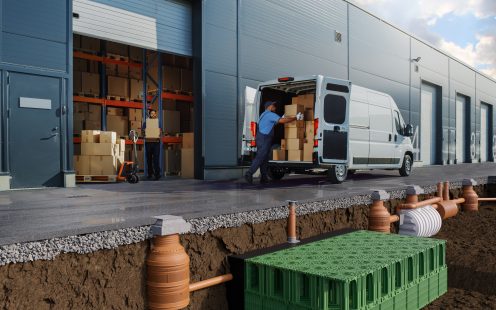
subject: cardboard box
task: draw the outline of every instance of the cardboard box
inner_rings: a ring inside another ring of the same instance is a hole
[[[117,76],[117,64],[107,63],[106,62],[105,67],[106,75],[113,76]]]
[[[129,121],[129,130],[141,130],[142,126],[142,125],[141,121]]]
[[[181,170],[181,150],[175,149],[165,149],[164,154],[164,161],[165,173],[168,174],[178,174]]]
[[[193,91],[193,74],[192,70],[186,69],[181,69],[181,90],[191,92]]]
[[[84,129],[87,130],[98,130],[102,128],[101,124],[101,120],[85,120],[84,123]]]
[[[89,61],[88,64],[88,72],[98,74],[99,76],[99,62],[93,61]]]
[[[143,49],[141,48],[136,47],[132,46],[129,46],[129,59],[136,62],[142,62],[143,60]]]
[[[286,150],[282,149],[274,149],[272,159],[276,161],[285,161],[286,159]]]
[[[107,115],[107,130],[110,131],[114,131],[116,132],[118,137],[127,137],[129,133],[128,126],[128,118],[125,116],[121,116]]]
[[[284,137],[286,138],[284,139],[301,139],[305,138],[305,128],[295,127],[285,127],[284,131],[285,133]]]
[[[76,113],[81,113],[88,112],[89,106],[87,103],[78,102],[74,102],[73,105],[73,112]]]
[[[143,118],[142,109],[137,109],[129,108],[128,112],[129,114],[129,120],[132,121],[139,121],[141,122]]]
[[[143,81],[141,80],[134,79],[130,79],[130,98],[131,100],[136,99],[142,99],[143,97]]]
[[[149,119],[146,119],[145,138],[159,138],[160,136],[160,131],[158,119],[152,119],[148,118]]]
[[[194,149],[190,148],[184,148],[182,149],[181,150],[181,177],[184,178],[194,178]]]
[[[287,116],[295,116],[299,113],[301,112],[302,113],[304,112],[304,108],[303,105],[299,104],[293,104],[291,105],[285,105],[285,109],[284,114]]]
[[[76,121],[84,121],[86,118],[86,114],[89,112],[74,112],[73,115],[73,120]]]
[[[170,99],[167,99],[163,100],[163,108],[164,110],[175,111],[177,110],[176,105],[176,104],[175,100]],[[179,105],[181,104],[180,102]]]
[[[288,150],[287,153],[288,153],[287,155],[288,161],[302,161],[302,154],[303,154],[302,150]]]
[[[305,109],[304,116],[304,120],[307,121],[313,121],[314,119],[314,110],[312,109]]]
[[[117,67],[117,76],[122,77],[128,78],[129,76],[129,67],[128,65],[124,65],[118,64]]]
[[[286,141],[286,148],[284,149],[291,150],[302,150],[304,141],[303,139],[285,139]]]
[[[116,143],[118,146],[118,150],[119,156],[125,157],[124,156],[124,155],[126,148],[126,140],[124,139],[118,139],[116,142]]]
[[[108,95],[111,96],[128,97],[129,95],[128,86],[128,82],[127,78],[124,78],[112,76],[107,76]]]
[[[90,175],[90,160],[91,156],[77,155],[73,157],[74,159],[73,164],[77,175]]]
[[[114,156],[91,156],[90,159],[90,174],[93,175],[116,175],[117,173],[117,158]]]
[[[164,85],[163,83],[163,88],[167,90],[181,90],[181,69],[179,68],[168,66],[163,66],[163,70],[162,70]]]
[[[96,51],[100,51],[100,40],[98,39],[86,36],[81,36],[81,48],[87,50]]]
[[[115,144],[111,143],[82,143],[81,146],[81,154],[84,155],[89,155],[108,156],[114,156],[116,153],[116,149]]]
[[[82,93],[82,73],[78,71],[73,71],[73,93],[75,94]]]
[[[303,161],[313,161],[313,139],[312,142],[304,143],[303,152]]]
[[[123,108],[113,107],[107,107],[107,115],[120,116],[124,116],[124,110]]]
[[[84,128],[84,120],[78,120],[74,119],[73,122],[73,133],[76,134],[81,134],[81,132]]]
[[[190,132],[188,133],[182,133],[182,148],[185,149],[193,149],[194,147],[194,133]]]
[[[107,53],[119,55],[123,56],[127,56],[128,54],[128,49],[127,45],[110,41],[107,41],[106,49]]]
[[[131,79],[142,80],[143,78],[143,76],[142,69],[138,67],[130,66],[129,69],[129,76]],[[147,86],[149,87],[151,86],[149,82]]]
[[[313,94],[308,94],[304,95],[300,95],[298,98],[298,104],[302,105],[305,109],[313,109],[314,107],[315,95]]]
[[[305,138],[309,139],[313,139],[315,135],[314,124],[314,122],[312,121],[306,121],[305,124]]]
[[[305,126],[305,121],[303,121],[298,120],[288,123],[284,124],[285,128],[295,128],[293,127],[304,128]]]
[[[82,91],[80,92],[87,94],[93,94],[97,96],[101,95],[100,94],[100,78],[99,74],[96,73],[82,72]]]
[[[81,133],[81,142],[84,143],[98,143],[100,138],[100,130],[83,130]]]
[[[88,112],[91,113],[99,113],[97,114],[101,115],[102,107],[101,105],[93,104],[89,104],[88,107]]]
[[[180,113],[179,111],[175,111],[163,110],[163,130],[164,134],[174,135],[175,134],[180,132]]]
[[[97,122],[101,123],[101,108],[97,110],[93,110],[90,112],[86,112],[85,115],[85,120],[93,121],[97,121]]]
[[[85,59],[75,58],[73,60],[73,74],[76,74],[74,73],[79,72],[79,74],[82,72],[88,72],[88,69],[89,61]]]
[[[100,143],[114,143],[114,145],[117,141],[117,137],[116,132],[110,131],[101,131],[100,134]]]
[[[286,141],[285,139],[281,139],[280,145],[281,149],[286,150],[287,148]]]

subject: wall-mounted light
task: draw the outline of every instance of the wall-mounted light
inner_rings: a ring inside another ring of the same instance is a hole
[[[417,62],[418,63],[421,59],[421,57],[416,57],[418,58],[414,58],[413,57],[412,62]]]

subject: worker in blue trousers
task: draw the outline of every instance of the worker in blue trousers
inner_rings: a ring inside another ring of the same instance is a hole
[[[147,179],[152,180],[150,179],[158,180],[161,178],[160,163],[159,159],[160,157],[160,138],[150,138],[145,136],[146,159],[147,165]],[[157,111],[153,110],[149,110],[149,119],[157,119]],[[146,123],[143,123],[143,134],[146,128]]]
[[[253,174],[260,168],[261,177],[260,182],[262,184],[268,183],[268,179],[267,175],[268,169],[268,163],[272,146],[272,142],[274,134],[274,128],[276,124],[283,124],[292,122],[296,120],[303,120],[303,114],[299,112],[297,116],[285,117],[281,117],[275,113],[277,103],[273,101],[268,101],[264,103],[265,111],[259,116],[258,128],[256,138],[257,154],[245,176],[245,180],[251,185],[253,182]]]

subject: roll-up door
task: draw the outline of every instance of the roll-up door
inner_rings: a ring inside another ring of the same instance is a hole
[[[192,24],[191,2],[179,0],[73,0],[73,31],[78,34],[150,49],[174,53],[187,56],[192,56],[191,28]]]

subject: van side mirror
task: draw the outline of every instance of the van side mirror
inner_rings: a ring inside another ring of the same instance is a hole
[[[404,136],[409,137],[413,136],[413,126],[411,124],[407,124],[405,127],[404,132]]]

